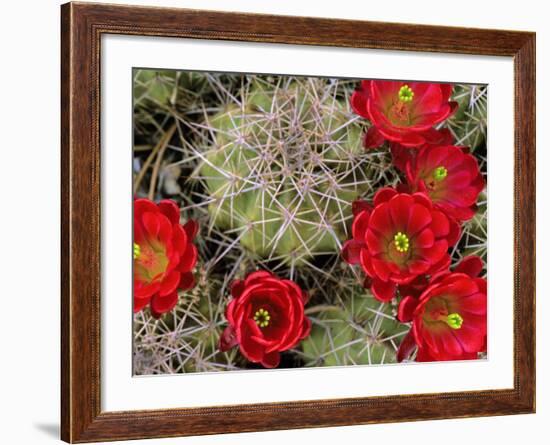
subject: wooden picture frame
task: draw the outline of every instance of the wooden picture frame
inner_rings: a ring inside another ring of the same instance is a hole
[[[526,32],[457,28],[311,18],[83,3],[69,3],[62,6],[61,143],[62,148],[61,181],[62,210],[61,267],[61,352],[61,439],[71,443],[315,427],[528,413],[535,412],[535,34]],[[515,91],[514,291],[514,389],[434,394],[425,394],[209,407],[102,413],[100,401],[100,230],[100,73],[101,37],[105,34],[178,37],[258,42],[501,56],[514,57]]]

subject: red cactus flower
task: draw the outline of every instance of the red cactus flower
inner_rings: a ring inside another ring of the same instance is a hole
[[[198,224],[190,219],[184,226],[180,225],[180,211],[177,205],[171,200],[162,200],[157,204],[147,199],[135,199],[134,207],[134,312],[138,312],[149,304],[153,316],[157,318],[174,308],[178,299],[178,289],[185,290],[192,288],[195,284],[192,270],[197,262],[198,252],[193,240],[198,230]]]
[[[457,223],[442,212],[434,208],[431,201],[425,194],[419,193],[412,194],[400,193],[390,187],[378,190],[374,198],[372,210],[356,205],[357,211],[352,226],[353,238],[344,244],[342,252],[344,260],[351,264],[359,264],[370,279],[370,287],[374,296],[381,301],[389,301],[394,297],[397,286],[410,283],[418,276],[432,273],[439,270],[449,262],[448,248],[457,242],[460,234],[460,229]]]
[[[465,147],[449,146],[441,146],[439,147],[431,147],[420,150],[415,157],[409,158],[406,163],[406,174],[409,187],[411,192],[423,192],[427,194],[438,208],[451,217],[463,221],[470,219],[475,215],[477,209],[476,204],[479,195],[486,185],[481,173],[476,158],[467,152]]]
[[[360,86],[353,94],[351,98],[351,104],[354,111],[361,116],[371,121],[372,125],[365,136],[364,144],[366,148],[372,148],[380,146],[385,140],[396,142],[407,147],[415,147],[425,144],[429,138],[433,126],[441,122],[454,113],[457,108],[457,103],[449,100],[452,90],[452,84],[370,80],[363,80]]]
[[[412,329],[402,342],[398,351],[398,360],[401,361],[411,354],[416,345],[418,349],[416,361],[438,361],[476,359],[479,352],[486,351],[487,302],[486,279],[476,277],[483,266],[479,257],[469,257],[456,269],[468,272],[445,272],[434,275],[426,288],[419,298],[407,296],[399,303],[398,318],[404,322],[412,322]]]
[[[280,361],[280,352],[293,348],[304,338],[308,336],[311,328],[310,320],[304,315],[304,305],[309,297],[294,281],[281,279],[266,271],[257,271],[248,275],[245,280],[237,280],[232,283],[231,293],[233,298],[229,303],[226,310],[226,315],[229,325],[221,335],[219,347],[221,351],[225,351],[237,345],[245,357],[252,362],[261,364],[267,368],[273,368],[278,366]]]

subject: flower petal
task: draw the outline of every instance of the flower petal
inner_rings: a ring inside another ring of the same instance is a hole
[[[413,351],[416,345],[414,337],[411,330],[409,331],[402,341],[398,349],[397,354],[397,362],[401,362],[409,357]]]
[[[361,249],[366,247],[364,243],[353,239],[351,240],[347,240],[344,244],[341,251],[342,257],[348,264],[354,265],[360,263],[360,257]]]
[[[477,277],[481,272],[483,268],[483,260],[478,256],[473,255],[464,257],[454,270],[454,272],[466,274],[473,278]]]
[[[223,332],[220,337],[219,342],[219,348],[221,352],[225,352],[237,345],[238,345],[238,342],[235,331],[232,326],[228,326]]]
[[[190,241],[194,239],[197,234],[199,230],[199,224],[194,220],[188,220],[186,224],[183,227]]]
[[[196,284],[196,280],[194,274],[190,272],[185,272],[187,273],[181,273],[181,276],[178,288],[184,291],[193,288]]]
[[[158,295],[162,297],[175,292],[180,282],[180,273],[177,271],[172,271],[163,279],[159,290]]]
[[[371,126],[365,134],[363,141],[363,146],[367,149],[371,149],[379,147],[385,142],[385,138],[382,133],[378,130],[376,126]]]
[[[395,296],[396,287],[395,283],[388,281],[383,281],[377,278],[372,279],[371,291],[376,299],[382,302],[388,302],[392,300]]]
[[[168,218],[173,225],[179,225],[180,217],[180,213],[179,208],[173,200],[166,199],[159,201],[158,206],[159,210]]]
[[[198,257],[198,251],[195,245],[190,243],[180,259],[179,268],[180,272],[189,272],[195,267]]]
[[[406,323],[412,321],[414,312],[418,304],[418,299],[411,296],[405,296],[399,304],[397,317],[400,322]]]
[[[266,368],[275,368],[279,365],[280,361],[280,353],[278,352],[273,352],[269,353],[265,353],[261,361],[262,366]]]
[[[163,314],[172,310],[175,306],[178,300],[178,295],[176,291],[172,293],[165,296],[154,295],[151,301],[150,309],[151,307],[151,313],[154,318],[159,318]]]
[[[426,207],[420,204],[414,204],[410,210],[410,214],[406,228],[406,232],[411,238],[418,233],[432,222],[432,218],[431,213]]]

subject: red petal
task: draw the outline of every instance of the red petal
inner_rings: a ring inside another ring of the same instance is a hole
[[[160,222],[158,213],[146,212],[142,215],[142,221],[145,229],[150,238],[157,238],[160,228],[161,223]]]
[[[414,159],[414,150],[400,145],[396,143],[391,143],[390,148],[391,153],[392,157],[392,161],[395,167],[405,173],[407,163],[412,162],[412,159]]]
[[[158,235],[158,239],[162,241],[166,245],[170,243],[172,239],[173,234],[172,225],[169,219],[163,214],[159,213],[158,216],[159,226]]]
[[[385,138],[375,126],[371,126],[367,131],[364,137],[363,142],[363,146],[367,149],[371,149],[379,147],[385,142]]]
[[[448,244],[445,240],[441,240],[435,242],[430,248],[418,249],[420,258],[425,260],[433,264],[439,262],[446,253],[448,248]]]
[[[463,258],[459,264],[455,268],[454,272],[461,273],[468,275],[473,278],[478,277],[483,268],[483,263],[482,259],[478,256],[473,255],[469,256]]]
[[[418,351],[416,357],[416,361],[419,362],[431,362],[436,361],[429,353],[428,349],[426,348],[420,348],[419,346]]]
[[[378,207],[377,206],[388,201],[396,195],[397,195],[397,191],[393,188],[389,187],[385,187],[379,189],[374,196],[373,201],[374,207]]]
[[[300,335],[300,339],[303,339],[310,335],[311,330],[311,326],[312,326],[310,318],[304,317],[303,321],[302,332]]]
[[[371,258],[368,252],[368,248],[367,250],[366,248],[361,250],[360,255],[360,263],[362,268],[367,275],[372,276],[376,275],[372,266],[371,262]]]
[[[484,316],[487,312],[487,298],[486,293],[481,292],[479,293],[475,293],[469,296],[464,297],[460,301],[461,310],[470,313],[470,314]]]
[[[387,251],[387,246],[385,241],[383,237],[377,234],[373,230],[367,231],[366,242],[371,255],[376,255]]]
[[[364,243],[353,239],[345,242],[342,248],[342,257],[347,263],[352,265],[360,263],[360,257],[361,249],[366,247]]]
[[[433,206],[432,207],[432,202],[428,195],[427,195],[425,191],[420,190],[419,192],[415,193],[412,195],[415,202],[416,203],[421,205],[431,210]],[[420,185],[424,186],[424,182],[422,180]],[[420,187],[421,189],[424,187]]]
[[[159,210],[168,218],[173,225],[179,225],[180,215],[179,207],[177,205],[173,200],[166,199],[159,202],[158,205]]]
[[[381,205],[374,208],[369,220],[369,231],[374,230],[378,233],[384,235],[391,235],[394,230],[393,223],[390,214],[388,205]]]
[[[398,308],[398,312],[397,316],[398,320],[404,323],[412,321],[414,311],[418,304],[418,300],[411,296],[406,296],[400,301]]]
[[[369,119],[367,112],[367,101],[369,94],[368,87],[366,90],[363,85],[355,91],[354,91],[351,97],[350,102],[352,108],[354,112],[364,118]]]
[[[403,135],[395,136],[391,135],[386,131],[380,131],[385,135],[387,139],[397,142],[406,147],[417,147],[425,143],[426,141],[422,135],[411,131]]]
[[[450,225],[448,217],[440,211],[433,210],[432,213],[432,223],[430,227],[434,233],[437,238],[442,238],[447,237],[450,231]]]
[[[406,232],[408,236],[412,237],[418,233],[432,222],[432,218],[431,213],[426,207],[420,204],[414,204],[410,210],[410,214],[409,219],[407,225]]]
[[[241,351],[247,359],[253,362],[259,363],[262,359],[264,355],[264,346],[253,340],[253,336],[262,337],[262,334],[259,328],[253,320],[249,319],[244,321],[237,332]]]
[[[352,204],[352,212],[354,216],[356,216],[363,211],[368,211],[369,213],[372,211],[372,207],[367,201],[363,200],[354,200]]]
[[[435,241],[435,238],[433,232],[429,229],[425,229],[419,234],[413,238],[412,242],[415,247],[424,248],[428,248],[432,247]]]
[[[405,194],[399,194],[394,197],[390,200],[388,204],[393,224],[395,230],[405,231],[408,224],[411,211],[412,207],[414,201],[411,195]]]
[[[273,278],[274,276],[273,274],[267,271],[260,270],[251,273],[246,277],[245,282],[245,286],[247,287],[268,278]]]
[[[481,352],[484,346],[485,340],[486,330],[482,326],[480,331],[477,326],[464,322],[461,327],[461,328],[453,332],[456,338],[457,338],[465,352],[474,353]]]
[[[416,345],[413,334],[411,329],[403,339],[401,343],[397,352],[397,362],[401,362],[409,357],[414,349]]]
[[[244,280],[237,279],[232,282],[231,287],[231,294],[236,300],[241,295],[245,288],[244,281]]]
[[[423,135],[426,139],[428,144],[433,145],[445,146],[446,145],[451,145],[455,142],[451,131],[447,128],[443,128],[439,130],[433,128],[423,133]]]
[[[134,218],[141,218],[142,215],[147,212],[155,213],[159,212],[159,210],[156,205],[156,204],[151,201],[147,199],[143,198],[144,199],[136,199],[134,202]]]
[[[431,265],[429,262],[421,260],[416,260],[412,261],[409,261],[408,266],[408,271],[413,275],[419,275],[423,274],[428,273],[429,270]]]
[[[452,93],[453,88],[453,84],[443,83],[439,85],[441,90],[442,96],[442,101],[447,102],[449,99]]]
[[[138,280],[134,279],[134,296],[137,298],[148,298],[152,297],[156,293],[157,293],[160,288],[160,284],[158,281],[151,283],[146,284],[141,282]]]
[[[160,287],[159,292],[159,296],[163,297],[167,295],[176,291],[178,286],[180,282],[180,273],[177,271],[171,271],[163,280]]]
[[[195,237],[198,232],[199,228],[199,224],[194,220],[189,220],[183,227],[190,241],[192,241]]]
[[[165,296],[161,296],[155,295],[151,300],[151,306],[150,306],[153,317],[158,318],[163,314],[172,310],[175,306],[178,300],[178,296],[177,292],[173,292],[173,293]]]
[[[238,344],[237,336],[232,326],[228,326],[223,332],[219,340],[219,348],[222,353],[232,348]]]
[[[179,269],[182,272],[188,272],[192,270],[195,266],[198,258],[198,251],[195,245],[190,243],[185,251],[180,258]]]
[[[173,229],[172,238],[174,249],[179,253],[185,250],[188,243],[188,236],[181,225],[173,225],[172,231]]]
[[[383,281],[379,279],[374,278],[370,289],[376,299],[382,302],[388,302],[395,297],[396,286],[395,283],[388,281]]]
[[[443,101],[442,92],[439,84],[429,84],[424,94],[420,97],[415,97],[414,103],[416,114],[425,114],[437,112],[441,107]]]
[[[179,289],[183,290],[187,290],[192,288],[196,285],[196,281],[194,275],[190,272],[186,272],[188,273],[182,273],[178,287]]]
[[[279,365],[280,361],[280,356],[279,352],[273,352],[269,353],[265,353],[261,361],[262,366],[266,368],[275,368]]]
[[[461,226],[456,220],[449,218],[449,233],[447,236],[447,242],[449,246],[454,246],[459,240],[461,236]]]
[[[365,233],[367,229],[369,222],[370,214],[366,211],[361,211],[354,219],[352,225],[352,235],[355,240],[359,241],[363,241],[365,238]]]
[[[151,297],[139,298],[134,297],[133,312],[135,313],[140,311],[141,310],[149,304]]]
[[[406,82],[398,81],[378,80],[374,80],[370,82],[370,91],[372,100],[380,106],[385,108],[385,105],[391,104],[392,99],[397,96],[399,90]]]
[[[387,262],[378,259],[374,257],[371,257],[371,264],[376,276],[380,278],[381,280],[386,281],[390,278],[392,271],[390,267]]]

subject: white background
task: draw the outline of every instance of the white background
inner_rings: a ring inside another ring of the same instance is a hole
[[[0,257],[3,305],[0,392],[2,416],[1,440],[5,443],[27,443],[38,444],[55,441],[58,434],[59,414],[59,76],[59,13],[57,0],[27,0],[3,3],[2,14],[0,116],[1,188],[4,198],[1,215],[2,253]],[[550,286],[543,280],[549,258],[550,239],[542,224],[550,218],[550,207],[543,193],[549,189],[550,179],[544,168],[549,160],[550,137],[543,131],[550,117],[547,105],[550,101],[549,77],[550,31],[543,1],[523,0],[519,9],[517,1],[485,2],[464,0],[450,4],[438,1],[422,1],[360,2],[356,0],[321,1],[273,0],[269,1],[221,0],[170,1],[132,0],[134,4],[171,5],[201,8],[435,24],[532,30],[537,31],[537,74],[538,170],[538,311],[538,392],[537,414],[496,418],[459,420],[246,434],[225,436],[147,441],[142,443],[213,444],[272,444],[284,442],[349,443],[407,442],[413,444],[450,444],[479,443],[483,440],[505,444],[527,441],[536,444],[548,442],[547,428],[550,416],[550,361],[548,357],[550,326],[543,317],[550,312]]]

